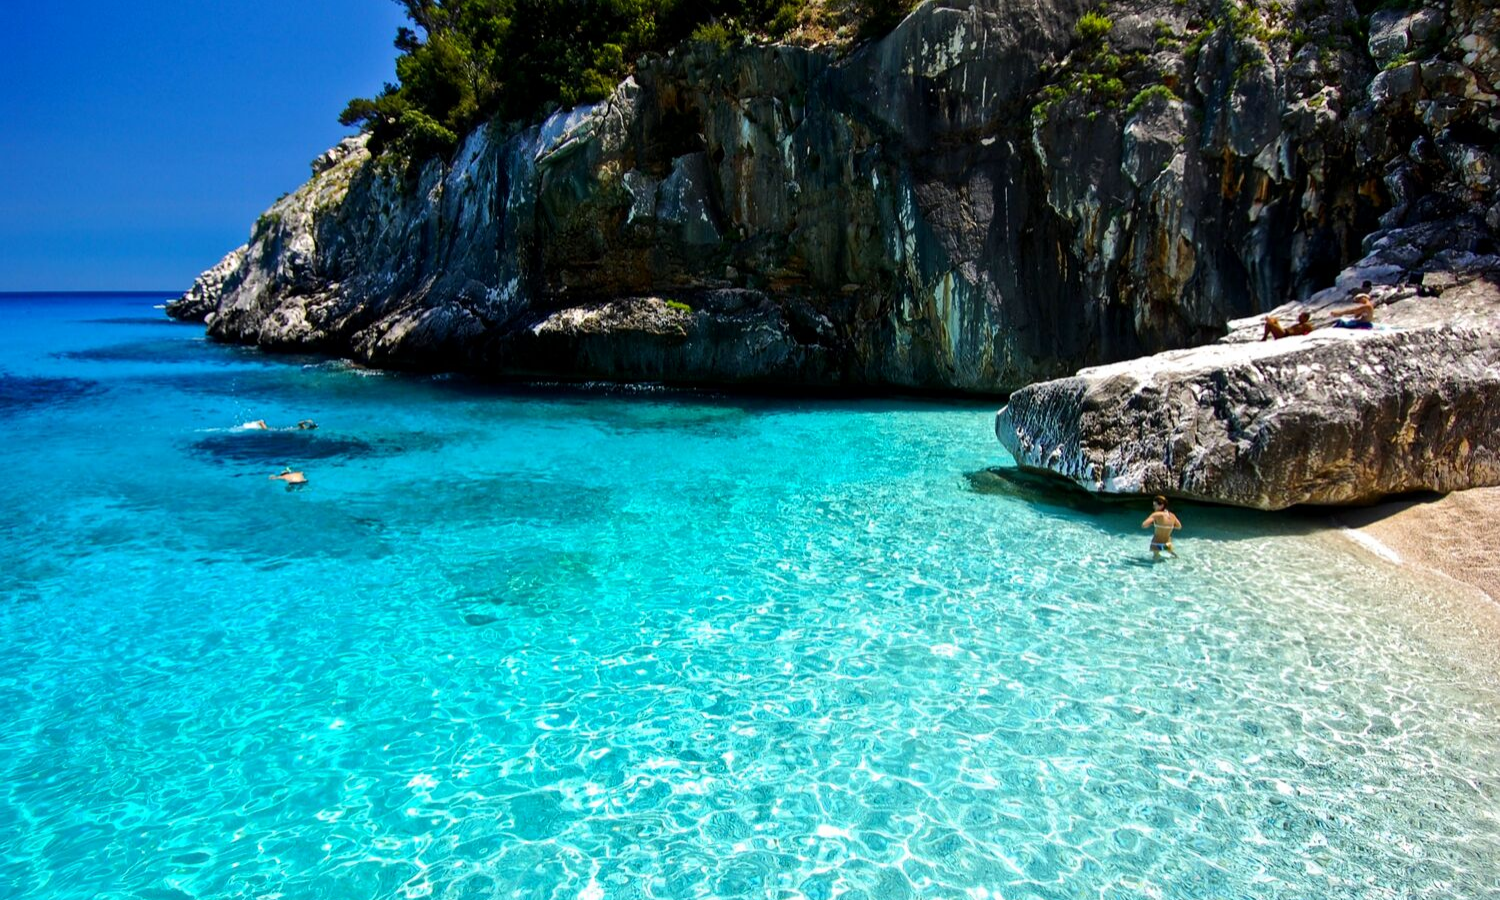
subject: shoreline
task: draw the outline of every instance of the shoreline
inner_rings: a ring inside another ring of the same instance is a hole
[[[1387,563],[1434,576],[1469,595],[1478,595],[1500,611],[1500,552],[1500,517],[1493,512],[1500,507],[1500,487],[1470,489],[1445,495],[1387,502],[1371,507],[1337,512],[1332,519],[1342,538]]]
[[[1412,635],[1449,660],[1459,678],[1500,689],[1500,553],[1494,552],[1500,533],[1500,518],[1489,511],[1500,501],[1500,486],[1390,501],[1372,507],[1341,510],[1328,517],[1322,539],[1359,559],[1383,588],[1399,599],[1397,615],[1411,615]]]

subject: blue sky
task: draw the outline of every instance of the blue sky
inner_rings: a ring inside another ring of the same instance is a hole
[[[394,76],[392,39],[404,16],[391,0],[257,0],[253,2],[29,2],[11,10],[6,51],[0,54],[0,262],[0,290],[185,290],[197,274],[244,241],[260,211],[307,179],[312,158],[351,132],[335,120],[349,98],[372,94]]]

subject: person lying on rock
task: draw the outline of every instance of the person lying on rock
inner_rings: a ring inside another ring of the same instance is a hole
[[[1154,562],[1160,561],[1162,551],[1169,553],[1173,558],[1177,558],[1172,540],[1172,532],[1182,528],[1182,524],[1178,518],[1167,509],[1168,502],[1165,496],[1157,495],[1153,500],[1153,512],[1142,524],[1142,528],[1154,528],[1150,547]]]
[[[1361,290],[1354,298],[1355,306],[1332,313],[1337,317],[1329,327],[1365,330],[1374,329],[1373,321],[1375,309],[1371,295],[1372,283],[1368,280],[1363,282]]]
[[[1268,315],[1265,320],[1262,341],[1272,338],[1279,339],[1291,336],[1306,335],[1311,333],[1314,329],[1309,312],[1304,311],[1298,317],[1297,322],[1289,326],[1282,326],[1277,316]]]

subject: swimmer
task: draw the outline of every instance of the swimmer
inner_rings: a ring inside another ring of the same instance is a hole
[[[308,480],[303,472],[299,471],[294,471],[290,466],[286,466],[281,474],[268,476],[268,480],[283,480],[288,486],[308,484]]]
[[[1167,509],[1168,503],[1166,497],[1158,495],[1153,500],[1154,511],[1142,524],[1142,528],[1155,528],[1150,546],[1154,561],[1160,561],[1163,549],[1173,557],[1177,558],[1172,540],[1173,531],[1183,528],[1180,520]]]
[[[295,427],[299,430],[314,430],[318,428],[317,423],[309,419],[306,419],[299,421]]]
[[[245,423],[240,427],[250,430],[271,430],[265,420],[261,419]]]

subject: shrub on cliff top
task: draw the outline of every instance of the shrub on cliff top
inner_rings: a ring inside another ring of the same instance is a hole
[[[451,151],[458,139],[482,120],[497,115],[511,121],[533,121],[549,111],[604,99],[630,71],[634,60],[644,53],[660,52],[692,36],[723,46],[742,36],[779,39],[796,26],[810,0],[399,0],[413,26],[397,29],[397,84],[387,84],[376,97],[353,99],[340,116],[341,124],[360,126],[371,134],[371,150],[377,154],[389,148],[412,160]],[[850,0],[850,12],[884,29],[894,25],[913,5],[913,0]]]

